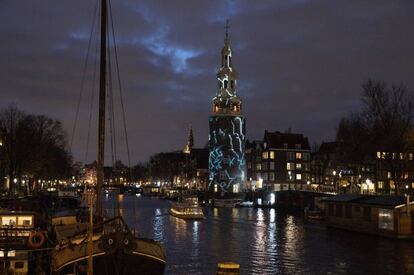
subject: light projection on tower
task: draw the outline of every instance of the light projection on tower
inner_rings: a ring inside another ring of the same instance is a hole
[[[237,94],[237,72],[232,66],[232,52],[230,46],[230,42],[227,31],[224,42],[224,46],[221,52],[221,66],[217,73],[217,77],[219,85],[216,95],[213,99],[213,113],[210,117],[209,122],[209,147],[210,151],[209,160],[209,190],[224,194],[230,192],[237,192],[244,189],[246,180],[245,153],[245,131],[246,133],[245,119],[241,112],[241,100]],[[215,186],[219,187],[216,190]]]

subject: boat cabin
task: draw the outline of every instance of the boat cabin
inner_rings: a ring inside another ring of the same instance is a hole
[[[414,239],[414,202],[409,202],[405,196],[381,196],[350,194],[342,194],[324,199],[325,207],[325,216],[327,224],[330,226],[389,237]]]

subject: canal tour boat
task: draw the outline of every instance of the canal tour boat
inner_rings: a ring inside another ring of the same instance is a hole
[[[201,220],[205,218],[202,208],[199,206],[197,197],[190,197],[188,198],[184,198],[182,202],[176,203],[173,204],[170,210],[170,214],[175,217],[188,220]]]
[[[166,259],[164,247],[159,243],[151,239],[142,238],[134,234],[129,228],[121,216],[116,216],[109,219],[103,214],[102,198],[104,174],[105,128],[106,90],[106,71],[107,67],[106,58],[108,49],[107,36],[112,32],[107,30],[107,26],[113,25],[109,21],[112,17],[111,7],[106,0],[100,0],[100,37],[99,108],[99,120],[96,194],[94,194],[93,188],[84,191],[88,199],[88,215],[76,213],[69,215],[68,213],[56,214],[52,219],[55,237],[55,248],[51,252],[51,274],[58,274],[160,274],[164,273]],[[114,31],[112,28],[114,47],[116,48]],[[94,212],[94,202],[96,198],[96,211]],[[114,63],[118,65],[118,60]],[[117,59],[116,49],[115,57]]]

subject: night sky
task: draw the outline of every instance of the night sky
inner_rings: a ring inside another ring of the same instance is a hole
[[[233,53],[233,64],[239,73],[238,93],[243,100],[243,108],[247,121],[247,135],[249,139],[261,139],[265,129],[272,131],[290,129],[308,136],[311,143],[333,140],[340,117],[359,109],[360,103],[361,84],[369,78],[397,83],[403,82],[414,90],[414,1],[381,0],[363,1],[307,1],[303,0],[285,1],[158,1],[112,0],[112,5],[126,109],[132,162],[145,161],[154,153],[182,149],[186,141],[189,125],[193,127],[196,146],[204,146],[208,138],[208,117],[211,112],[211,101],[217,90],[216,71],[219,67],[220,51],[223,45],[225,19],[230,18],[230,36]],[[1,108],[13,103],[26,112],[46,115],[63,121],[70,138],[72,130],[95,4],[96,0],[54,0],[30,1],[2,0],[0,4],[0,70]],[[76,160],[85,161],[86,136],[90,105],[92,70],[88,70],[77,133],[74,139],[73,151]],[[126,159],[120,108],[116,108],[118,135],[118,154],[125,163]],[[91,151],[86,161],[96,159],[97,104],[95,102]]]

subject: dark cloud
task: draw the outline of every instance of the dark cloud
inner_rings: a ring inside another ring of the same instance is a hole
[[[207,141],[211,99],[216,93],[215,73],[218,66],[224,35],[224,22],[227,17],[231,20],[230,34],[234,53],[234,63],[239,73],[239,93],[243,100],[249,139],[261,138],[264,130],[284,130],[288,128],[309,136],[312,142],[332,139],[340,117],[359,108],[360,83],[370,78],[392,82],[404,82],[413,89],[414,39],[412,34],[414,1],[299,1],[123,1],[111,1],[113,13],[127,116],[132,162],[145,161],[153,153],[183,148],[190,123],[194,129],[196,146],[203,146]],[[73,0],[69,1],[21,1],[5,0],[0,11],[0,66],[1,108],[13,102],[26,112],[42,113],[62,120],[69,133],[72,129],[81,82],[83,68],[96,1]],[[94,67],[92,61],[88,69],[73,152],[77,159],[84,161]],[[117,105],[116,110],[118,153],[126,161],[120,109]],[[88,161],[95,158],[96,123],[97,103],[93,108],[93,125]],[[94,41],[90,55],[95,58]],[[119,103],[119,95],[114,100]]]

